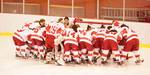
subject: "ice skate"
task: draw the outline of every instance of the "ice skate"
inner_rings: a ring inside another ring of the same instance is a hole
[[[95,64],[91,61],[86,62],[90,65],[91,65]]]
[[[21,55],[19,54],[14,55],[17,57],[21,57]]]
[[[109,63],[106,61],[101,61],[101,64],[105,65]]]
[[[115,58],[113,58],[113,62],[117,64],[118,65],[122,65],[122,62]]]
[[[95,65],[97,62],[97,60],[101,57],[93,57],[92,61]]]
[[[144,61],[143,57],[142,59],[138,59],[134,62],[137,64],[140,64],[144,62]]]
[[[55,64],[59,66],[61,66],[65,65],[65,61],[63,60],[63,56],[60,54],[56,54],[55,57]]]
[[[39,57],[39,60],[44,60],[44,57],[41,55],[39,55],[38,59]]]
[[[59,59],[55,61],[55,64],[59,66],[64,66],[65,64],[64,60],[63,59]]]
[[[45,59],[44,64],[49,64],[51,62],[47,60],[46,61]]]
[[[33,59],[38,59],[38,57],[35,53],[33,56]]]
[[[81,64],[81,59],[77,58],[78,59],[74,59],[74,63],[77,64]]]
[[[105,65],[108,64],[108,61],[103,59],[103,57],[101,63],[101,64]]]

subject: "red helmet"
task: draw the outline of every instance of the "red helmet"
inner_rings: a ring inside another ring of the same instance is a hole
[[[118,20],[114,20],[113,24],[115,25],[113,26],[119,26],[119,24]]]

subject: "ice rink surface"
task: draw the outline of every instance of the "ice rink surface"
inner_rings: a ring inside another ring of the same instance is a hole
[[[146,48],[140,48],[142,55],[145,60],[143,64],[139,65],[134,65],[136,64],[131,63],[125,66],[110,65],[106,66],[100,65],[90,65],[82,66],[84,65],[67,66],[57,66],[53,64],[43,64],[42,62],[33,60],[17,59],[16,59],[14,54],[15,50],[13,42],[11,37],[0,37],[0,75],[150,75],[150,49]]]

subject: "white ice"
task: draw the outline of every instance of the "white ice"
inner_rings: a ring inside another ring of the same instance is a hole
[[[150,75],[150,50],[148,49],[140,48],[142,55],[145,60],[143,64],[140,65],[130,64],[126,66],[118,66],[114,65],[104,66],[101,65],[97,66],[79,66],[81,65],[75,66],[57,66],[53,64],[43,64],[42,62],[30,60],[18,59],[16,59],[14,55],[15,50],[13,42],[11,37],[0,37],[0,75],[59,75],[57,74],[62,75]]]

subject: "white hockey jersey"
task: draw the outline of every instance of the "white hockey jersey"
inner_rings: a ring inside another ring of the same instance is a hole
[[[105,38],[106,33],[106,29],[102,28],[104,29],[100,28],[102,29],[98,29],[96,34],[96,38]]]
[[[24,25],[20,25],[20,27],[15,31],[13,36],[17,38],[22,41],[27,41],[27,35],[31,34],[29,33],[30,29],[28,28],[33,24],[31,23],[25,23]]]
[[[129,41],[133,39],[139,39],[138,34],[134,31],[131,29],[127,29],[129,30],[126,30],[124,34],[123,33],[123,37],[127,40],[125,41]]]
[[[85,42],[91,44],[92,44],[93,36],[93,34],[96,32],[93,30],[88,30],[90,31],[81,30],[83,31],[79,31],[78,35],[79,33],[79,42]]]
[[[65,28],[64,33],[63,31],[64,40],[64,44],[71,43],[77,45],[78,45],[77,39],[77,35],[75,31],[71,28]]]
[[[62,33],[65,28],[63,24],[61,23],[52,23],[46,27],[46,34],[49,34],[54,36],[57,37],[62,34]]]
[[[29,42],[31,39],[41,40],[39,41],[44,41],[44,35],[45,27],[41,27],[43,28],[39,27],[33,30],[30,30],[30,35],[29,33],[28,37]]]

